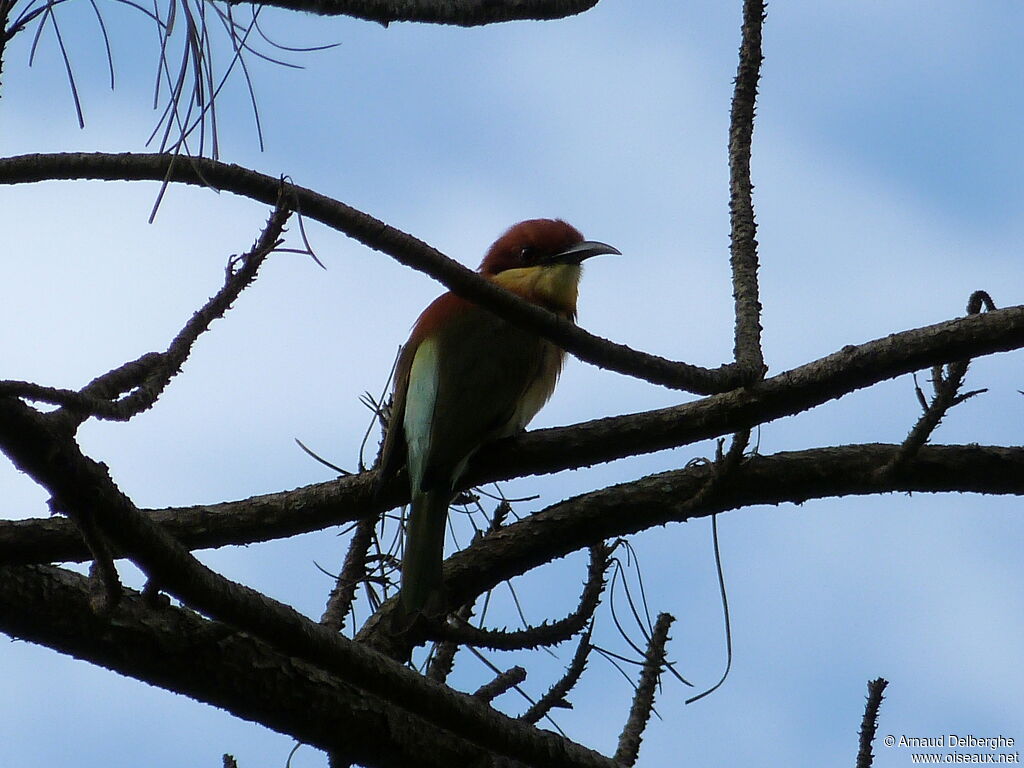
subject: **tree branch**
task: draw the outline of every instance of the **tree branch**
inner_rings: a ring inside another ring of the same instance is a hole
[[[944,374],[942,365],[935,365],[932,369],[933,397],[931,403],[927,403],[919,388],[917,392],[922,401],[923,413],[904,441],[901,452],[890,465],[879,471],[896,473],[927,441],[949,409],[986,390],[977,390],[961,395],[959,391],[963,383],[970,363],[969,358],[948,363]],[[967,309],[968,315],[979,314],[983,305],[990,311],[995,311],[995,304],[985,291],[975,291],[968,300]]]
[[[547,732],[540,731],[479,705],[468,697],[427,681],[416,673],[307,619],[295,610],[211,571],[137,509],[112,481],[105,466],[86,458],[69,436],[49,431],[42,415],[17,400],[0,398],[0,444],[16,466],[59,499],[63,511],[92,517],[108,537],[149,577],[183,602],[206,615],[259,637],[277,650],[310,662],[385,700],[401,702],[401,706],[444,729],[498,753],[532,765],[573,768],[613,768],[611,761],[591,750]]]
[[[457,643],[449,640],[442,640],[434,644],[429,664],[425,673],[428,678],[437,682],[445,682],[453,671],[456,655],[461,646]],[[466,622],[472,617],[474,610],[473,604],[467,603],[459,608],[453,616],[457,619]]]
[[[730,246],[735,308],[735,358],[754,378],[762,378],[765,370],[761,341],[757,243],[750,173],[751,146],[754,124],[756,97],[762,59],[761,38],[765,9],[763,0],[745,0],[743,8],[742,38],[730,118],[729,145],[730,193]]]
[[[675,618],[666,613],[661,613],[658,617],[645,654],[645,658],[628,719],[619,740],[618,747],[614,757],[615,761],[626,766],[634,766],[638,756],[643,733],[653,710],[655,690],[666,658],[666,645],[669,638],[668,631]]]
[[[743,389],[668,408],[596,420],[568,427],[538,430],[485,447],[471,464],[464,478],[464,487],[531,474],[545,474],[684,445],[752,427],[806,410],[856,390],[929,366],[1024,347],[1024,306],[1015,306],[903,332],[843,350]],[[408,488],[396,480],[375,496],[373,471],[289,491],[261,496],[243,501],[150,512],[151,516],[191,549],[247,543],[297,534],[378,514],[408,501]],[[0,562],[47,562],[88,559],[88,553],[64,520],[31,520],[0,523]]]
[[[877,728],[879,710],[888,681],[882,678],[878,678],[868,682],[868,694],[859,735],[859,749],[855,768],[871,768],[874,758],[872,747]]]
[[[457,294],[482,305],[511,322],[547,338],[585,362],[665,386],[701,394],[727,391],[749,380],[734,363],[714,370],[672,361],[597,337],[572,323],[501,288],[419,240],[349,206],[308,189],[292,185],[288,187],[297,211],[436,279]],[[209,186],[273,205],[281,180],[241,167],[204,158],[183,158],[160,154],[59,153],[28,155],[0,159],[0,183],[11,184],[56,180],[86,179],[167,181],[202,186]]]
[[[740,389],[669,408],[595,420],[571,427],[536,430],[484,449],[466,472],[466,482],[475,485],[504,477],[550,473],[679,446],[740,431],[808,410],[844,395],[928,366],[1024,347],[1024,306],[1017,306],[906,331],[855,346],[850,345],[826,357]]]
[[[521,573],[595,543],[674,522],[682,522],[726,511],[764,504],[801,503],[809,499],[898,492],[967,492],[1024,495],[1024,449],[987,446],[924,446],[899,477],[881,482],[874,473],[900,450],[900,445],[862,444],[748,457],[729,474],[729,482],[716,487],[700,508],[691,508],[689,501],[715,471],[712,466],[702,465],[661,473],[589,493],[555,504],[474,543],[446,560],[445,585],[453,602],[467,599]]]
[[[576,610],[562,619],[552,622],[547,622],[516,631],[503,631],[480,628],[465,623],[458,625],[444,625],[438,628],[438,635],[447,642],[504,650],[535,649],[539,647],[556,645],[568,639],[582,630],[592,618],[599,604],[605,585],[604,574],[608,567],[611,548],[603,542],[590,547],[590,561],[587,578]]]
[[[98,613],[109,613],[120,601],[124,592],[114,561],[104,537],[90,520],[78,520],[76,524],[83,538],[93,555],[93,562],[89,570],[91,601],[92,608]]]
[[[356,522],[355,528],[342,569],[329,596],[327,605],[320,621],[321,624],[336,631],[341,631],[344,627],[346,616],[352,606],[357,586],[366,576],[366,555],[373,538],[376,521],[371,518],[364,518]]]
[[[590,641],[593,629],[592,623],[581,636],[572,660],[562,677],[552,685],[550,689],[519,718],[525,722],[536,723],[542,718],[548,715],[551,709],[558,707],[570,707],[566,698],[568,694],[577,683],[585,669],[589,653],[592,648]]]
[[[0,0],[0,94],[2,94],[3,76],[3,68],[5,57],[6,44],[13,35],[15,30],[8,30],[8,21],[12,10],[16,0]]]
[[[527,672],[522,666],[514,666],[498,675],[491,681],[485,684],[473,693],[474,697],[489,703],[502,694],[524,682],[527,676]]]
[[[0,382],[0,394],[21,397],[62,406],[61,416],[70,427],[76,427],[89,416],[118,421],[126,421],[151,407],[187,359],[195,342],[210,326],[213,321],[223,316],[245,288],[253,282],[264,261],[280,244],[284,227],[291,213],[283,185],[279,185],[275,207],[266,225],[250,251],[229,261],[223,287],[189,319],[164,352],[147,354],[98,377],[78,392],[41,386],[25,382]],[[119,399],[122,394],[131,391],[129,395]]]
[[[266,643],[185,609],[169,607],[154,611],[137,592],[127,590],[112,617],[99,616],[90,609],[87,579],[77,573],[46,566],[0,566],[0,630],[11,636],[42,645],[157,686],[221,707],[241,718],[257,722],[324,750],[336,750],[365,765],[434,768],[483,763],[488,752],[451,734],[320,669],[270,648]]]
[[[673,522],[682,522],[748,506],[803,502],[809,499],[900,492],[970,492],[1024,495],[1024,448],[981,446],[925,446],[897,477],[879,477],[877,470],[899,453],[900,445],[864,444],[747,457],[730,471],[728,483],[715,484],[697,508],[691,501],[715,473],[715,466],[701,465],[661,473],[564,500],[479,540],[447,559],[444,568],[445,592],[452,605],[466,602],[511,578],[596,543]],[[357,640],[377,633],[394,607],[392,599],[361,628]]]
[[[545,20],[562,18],[581,13],[595,6],[600,0],[261,0],[258,4],[313,13],[324,16],[344,15],[388,25],[393,22],[420,22],[455,25],[468,27],[515,20]],[[227,0],[232,4],[241,4],[244,0]]]

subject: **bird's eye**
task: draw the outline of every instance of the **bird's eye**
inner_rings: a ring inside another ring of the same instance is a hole
[[[526,246],[521,249],[519,256],[522,263],[529,264],[535,261],[538,257],[538,249],[533,246]]]

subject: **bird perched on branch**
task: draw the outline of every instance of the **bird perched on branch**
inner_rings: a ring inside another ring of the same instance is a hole
[[[437,611],[441,604],[440,585],[447,512],[455,486],[471,457],[483,444],[521,432],[552,394],[563,363],[564,351],[549,341],[508,322],[480,306],[449,292],[434,300],[419,317],[397,363],[391,414],[380,460],[380,482],[392,476],[406,462],[412,499],[402,564],[400,608],[407,618]],[[478,269],[482,277],[569,320],[574,320],[582,261],[598,254],[620,254],[614,247],[585,239],[575,228],[561,220],[535,219],[516,223],[491,246]]]

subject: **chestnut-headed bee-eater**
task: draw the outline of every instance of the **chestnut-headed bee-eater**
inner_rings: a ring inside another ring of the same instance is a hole
[[[397,362],[391,413],[380,461],[381,482],[396,473],[405,460],[410,484],[411,502],[401,570],[400,611],[408,618],[440,608],[441,569],[448,508],[458,481],[470,458],[483,444],[521,432],[553,393],[563,362],[564,350],[534,333],[520,328],[449,291],[432,302],[419,317]],[[614,247],[585,239],[575,228],[561,220],[537,219],[516,223],[491,246],[478,269],[482,277],[569,320],[575,320],[581,261],[598,254],[620,254]]]

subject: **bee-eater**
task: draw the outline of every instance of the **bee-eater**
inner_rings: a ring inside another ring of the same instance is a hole
[[[456,485],[470,458],[483,444],[521,432],[552,394],[563,363],[564,351],[544,338],[516,326],[449,291],[432,302],[419,317],[397,363],[391,413],[380,461],[380,479],[390,477],[401,467],[404,456],[410,482],[411,502],[401,571],[400,609],[409,618],[427,612],[436,613],[440,602],[441,568],[448,508]],[[575,228],[561,220],[535,219],[515,224],[490,247],[478,270],[484,278],[569,320],[575,320],[581,261],[599,254],[620,254],[614,247],[585,239]]]

